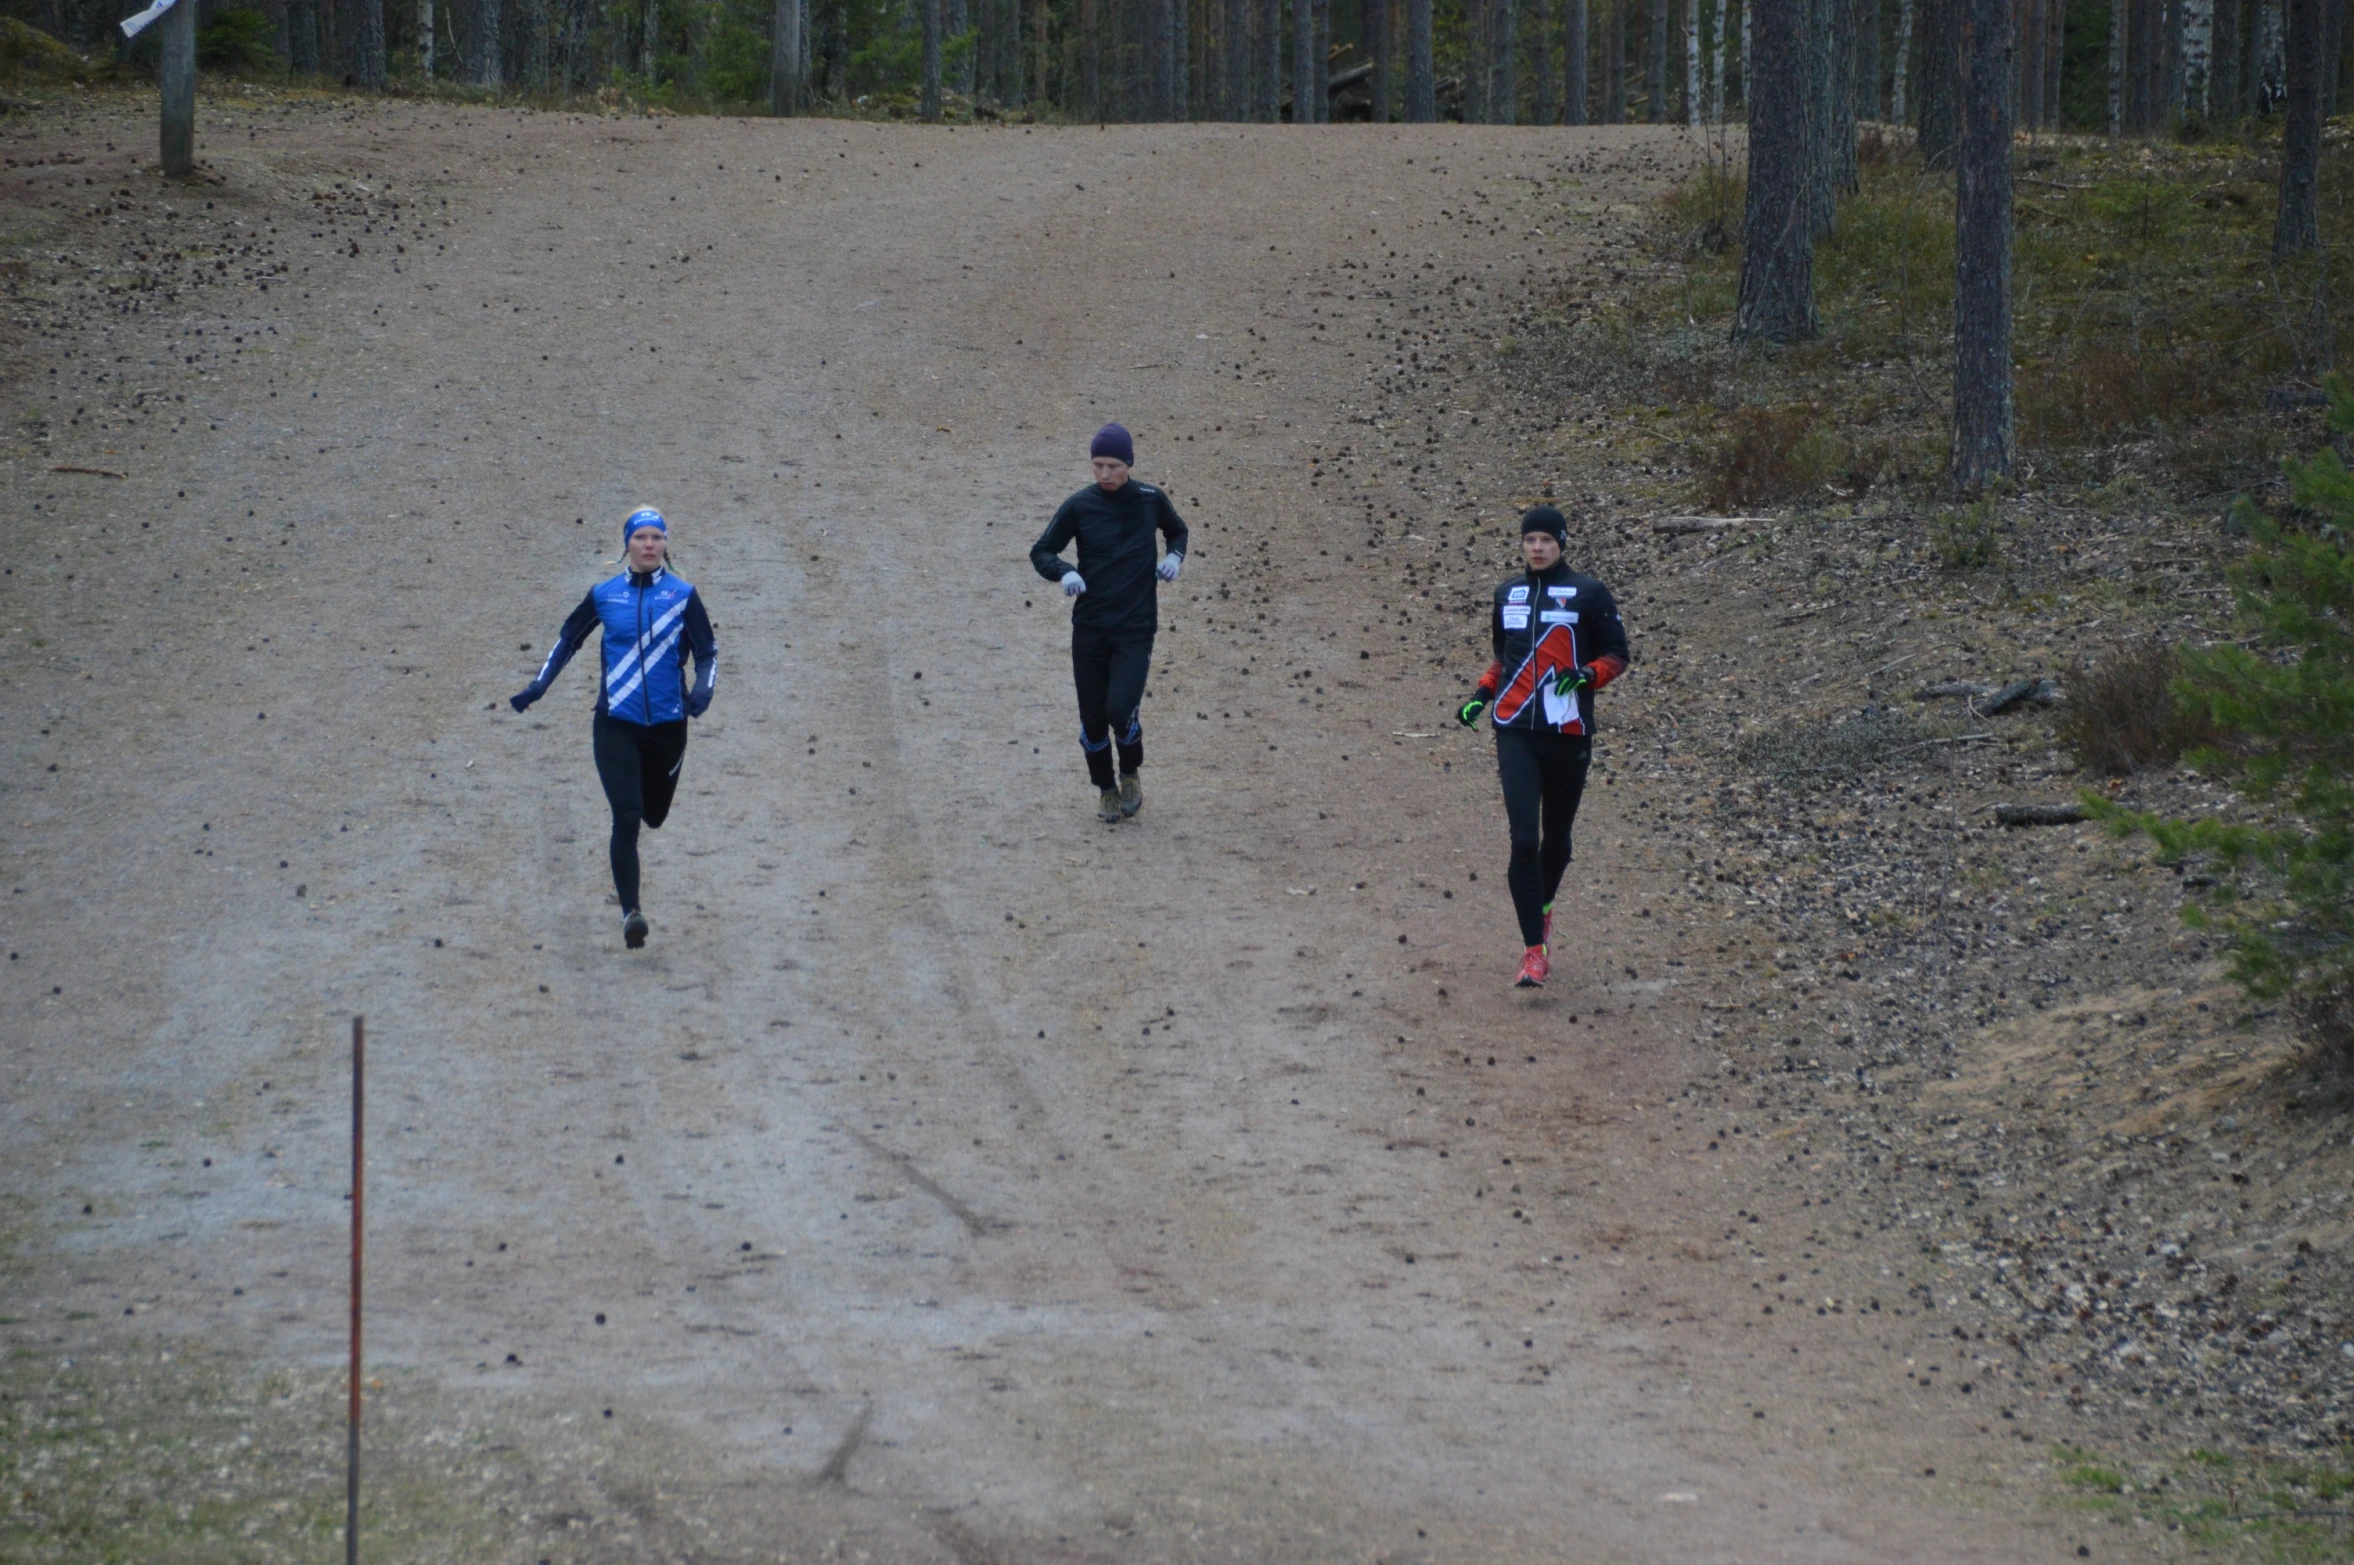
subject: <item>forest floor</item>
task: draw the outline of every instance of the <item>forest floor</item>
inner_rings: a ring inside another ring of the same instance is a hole
[[[1650,530],[1693,481],[1569,307],[1645,283],[1659,199],[1703,154],[1675,131],[1174,126],[1067,129],[605,117],[243,93],[203,100],[197,183],[155,177],[151,101],[81,94],[0,117],[8,754],[0,784],[9,1108],[0,1132],[0,1555],[12,1560],[317,1558],[340,1526],[349,1015],[370,1019],[370,1558],[520,1561],[2002,1561],[2342,1547],[2328,1443],[2345,1435],[2346,1105],[2176,927],[2177,878],[2083,827],[2001,834],[1982,806],[2069,794],[2044,711],[1987,720],[1908,698],[1925,681],[2064,669],[2202,521],[2050,514],[2020,557],[2065,562],[2053,588],[1940,569],[1901,498],[1685,540]],[[1446,719],[1487,658],[1481,615],[1527,502],[1551,492],[1579,519],[1576,557],[1619,589],[1638,664],[1610,694],[1550,988],[1519,994],[1489,740]],[[727,668],[670,823],[647,842],[650,948],[619,949],[579,668],[526,718],[504,706],[641,502],[659,503],[718,623]],[[1062,605],[1023,552],[1115,416],[1193,524],[1196,550],[1163,604],[1141,818],[1099,827],[1073,743]]]

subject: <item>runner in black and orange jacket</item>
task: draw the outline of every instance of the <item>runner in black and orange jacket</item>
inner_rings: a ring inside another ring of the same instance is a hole
[[[1590,764],[1595,694],[1626,669],[1630,656],[1627,638],[1610,590],[1596,578],[1572,570],[1562,558],[1567,524],[1558,508],[1541,504],[1523,516],[1525,570],[1497,586],[1490,617],[1495,660],[1456,714],[1466,727],[1491,708],[1510,831],[1511,855],[1507,876],[1525,948],[1517,985],[1540,987],[1548,976],[1552,905],[1571,854],[1571,832]]]

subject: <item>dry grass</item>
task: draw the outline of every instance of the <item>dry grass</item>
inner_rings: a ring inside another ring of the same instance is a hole
[[[2119,776],[2148,767],[2169,765],[2189,750],[2215,742],[2217,735],[2205,713],[2182,706],[2174,690],[2184,671],[2177,647],[2153,638],[2126,644],[2113,651],[2089,672],[2070,681],[2068,705],[2058,725],[2060,736],[2084,769]]]

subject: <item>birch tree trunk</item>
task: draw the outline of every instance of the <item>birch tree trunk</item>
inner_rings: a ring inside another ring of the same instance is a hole
[[[1961,22],[1961,145],[1957,160],[1954,430],[1949,478],[1955,488],[1972,493],[2015,471],[2016,453],[2012,364],[2012,160],[2014,63],[2011,0],[1968,0]]]
[[[1812,338],[1818,330],[1811,276],[1814,237],[1808,214],[1813,153],[1806,96],[1811,73],[1806,60],[1807,0],[1751,0],[1752,29],[1743,73],[1749,100],[1748,172],[1743,225],[1744,246],[1733,339],[1784,343]]]
[[[641,38],[639,72],[650,88],[654,84],[657,65],[657,50],[660,27],[660,0],[645,0],[643,29]]]
[[[797,115],[800,107],[795,68],[799,55],[799,0],[774,0],[772,15],[771,57],[768,87],[770,113],[780,116]]]
[[[1563,0],[1563,45],[1565,64],[1563,124],[1580,127],[1589,122],[1589,37],[1589,0]]]
[[[2194,119],[2208,116],[2213,42],[2215,0],[2179,0],[2183,18],[2183,76],[2182,112]]]
[[[2276,260],[2318,248],[2317,194],[2324,70],[2333,63],[2323,57],[2326,28],[2323,12],[2326,0],[2287,0],[2287,111],[2272,254]]]
[[[435,32],[433,0],[418,0],[418,56],[420,73],[429,82],[435,74]],[[290,14],[292,7],[285,8]]]
[[[1740,69],[1743,94],[1742,98],[1744,117],[1748,114],[1750,102],[1753,65],[1752,42],[1753,35],[1752,18],[1752,0],[1739,0],[1742,8]]]
[[[1404,118],[1407,123],[1431,123],[1435,118],[1435,86],[1432,0],[1406,0],[1405,54],[1406,62]]]
[[[1725,120],[1725,95],[1727,40],[1727,0],[1715,0],[1713,37],[1711,55],[1709,98],[1711,123],[1721,126]]]
[[[1898,24],[1891,73],[1889,112],[1889,122],[1901,125],[1910,123],[1908,96],[1912,66],[1914,20],[1916,0],[1900,0]]]
[[[1697,128],[1701,123],[1702,94],[1701,79],[1701,45],[1699,25],[1699,0],[1684,0],[1684,99],[1685,121],[1688,127]]]

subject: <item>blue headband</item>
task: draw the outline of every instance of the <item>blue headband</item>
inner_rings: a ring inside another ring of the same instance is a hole
[[[636,531],[651,528],[667,536],[667,522],[659,511],[650,507],[638,509],[625,518],[623,525],[623,540],[625,547]]]

